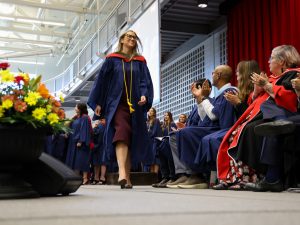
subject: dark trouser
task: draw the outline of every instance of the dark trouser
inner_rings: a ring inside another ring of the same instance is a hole
[[[175,178],[175,168],[169,143],[169,138],[165,137],[162,141],[155,140],[157,148],[158,156],[158,157],[160,161],[160,169],[162,176],[163,179],[170,179],[174,180]]]

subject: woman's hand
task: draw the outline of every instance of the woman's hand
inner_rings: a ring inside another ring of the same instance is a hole
[[[297,78],[291,80],[292,86],[295,90],[296,93],[299,98],[300,96],[300,73],[297,73],[298,78],[297,76]]]
[[[145,96],[141,96],[141,98],[139,102],[138,103],[139,106],[145,105],[147,101]]]
[[[258,86],[259,85],[254,84],[253,99],[257,98],[260,93],[264,91],[264,89],[263,88]]]
[[[262,72],[259,74],[258,74],[254,72],[255,73],[252,73],[251,77],[252,83],[258,86],[263,88],[268,84],[269,84],[268,78],[266,74],[267,73]]]
[[[78,142],[76,146],[79,147],[83,146],[82,145],[82,143]]]
[[[101,106],[97,105],[94,111],[94,113],[98,116],[100,116],[101,112]]]
[[[231,103],[231,104],[235,106],[242,103],[241,102],[241,101],[239,97],[238,98],[238,93],[235,91],[227,91],[229,92],[225,92],[224,96],[227,101]]]

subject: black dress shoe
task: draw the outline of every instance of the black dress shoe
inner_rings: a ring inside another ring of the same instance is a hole
[[[268,122],[255,126],[254,131],[257,135],[262,136],[274,136],[291,133],[295,130],[296,125],[291,121],[285,120],[275,120],[277,121]]]
[[[158,183],[152,184],[152,187],[157,188],[164,184],[166,184],[168,181],[169,180],[165,178],[163,179]]]
[[[127,183],[127,180],[125,179],[121,179],[123,180],[118,181],[119,186],[120,184],[121,189],[124,189]]]
[[[273,183],[269,183],[264,179],[257,183],[248,183],[245,185],[245,189],[248,190],[250,190],[256,192],[265,192],[269,191],[274,192],[282,192],[284,189],[282,182],[279,180]]]

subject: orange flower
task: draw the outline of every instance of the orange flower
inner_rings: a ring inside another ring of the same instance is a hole
[[[46,88],[45,84],[40,83],[39,88],[38,86],[37,93],[38,91],[40,95],[44,98],[48,99],[50,95],[49,92],[50,91]]]
[[[56,107],[61,107],[61,103],[58,101],[54,99],[52,101],[52,105]]]
[[[65,117],[65,111],[63,109],[59,109],[57,113],[60,119],[65,119],[66,115]]]
[[[58,113],[59,109],[58,107],[53,106],[52,108],[52,112],[57,113]]]
[[[6,95],[1,97],[2,102],[3,102],[8,99],[12,101],[13,102],[15,101],[13,100],[17,97],[13,95]]]
[[[18,112],[24,112],[27,108],[27,104],[21,100],[16,100],[14,103],[14,109]]]

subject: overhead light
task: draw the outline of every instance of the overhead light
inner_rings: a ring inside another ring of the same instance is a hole
[[[197,0],[198,7],[201,8],[206,8],[208,5],[208,0]]]
[[[15,5],[4,3],[0,3],[0,12],[4,14],[12,14],[15,10]]]
[[[15,18],[6,16],[0,16],[0,19],[5,20],[11,21],[15,21]]]
[[[33,23],[43,24],[57,26],[63,26],[67,25],[65,23],[57,22],[50,21],[40,20],[33,19],[21,18],[16,18],[17,23],[18,22]]]
[[[13,63],[29,64],[36,65],[44,65],[45,63],[44,62],[40,62],[28,61],[14,60],[8,60],[8,62]]]

